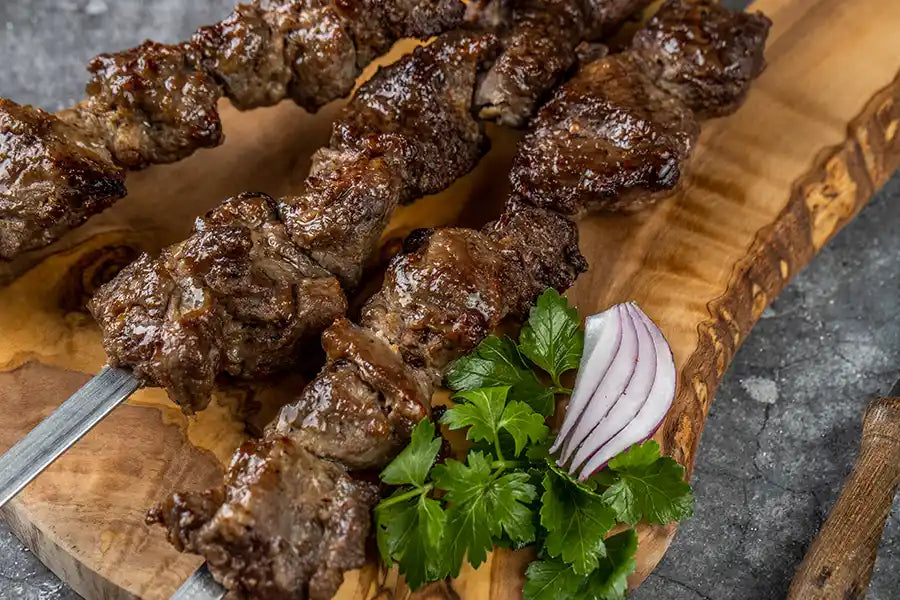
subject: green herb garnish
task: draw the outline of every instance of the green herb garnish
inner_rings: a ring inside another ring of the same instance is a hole
[[[464,560],[477,568],[496,544],[517,547],[537,543],[539,558],[528,566],[524,592],[525,600],[624,599],[628,575],[634,571],[637,536],[631,527],[610,537],[609,532],[618,524],[632,526],[641,520],[660,524],[690,516],[694,500],[682,467],[669,457],[661,457],[658,444],[652,440],[629,448],[586,482],[579,482],[558,467],[548,453],[550,432],[544,421],[553,411],[556,394],[570,392],[561,384],[561,376],[579,365],[584,343],[577,313],[557,292],[549,290],[541,296],[522,330],[518,345],[510,338],[487,337],[472,354],[455,361],[445,381],[455,393],[456,406],[446,412],[440,421],[450,429],[463,430],[473,445],[463,462],[453,459],[434,465],[441,443],[432,422],[424,421],[415,426],[410,443],[380,475],[385,483],[399,487],[374,509],[378,547],[385,565],[396,563],[413,590],[433,580],[458,575]]]

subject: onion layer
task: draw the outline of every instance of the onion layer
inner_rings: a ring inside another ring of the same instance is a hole
[[[650,438],[660,426],[674,399],[676,375],[672,352],[662,333],[652,320],[633,302],[614,306],[600,314],[589,317],[586,322],[585,347],[571,399],[560,431],[551,451],[562,451],[558,463],[561,467],[568,465],[569,472],[583,480],[604,467],[611,459],[634,444]]]

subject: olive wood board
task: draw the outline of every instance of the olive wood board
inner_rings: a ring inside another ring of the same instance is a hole
[[[706,123],[682,191],[651,209],[631,216],[597,215],[580,221],[581,247],[591,266],[567,295],[586,316],[619,301],[634,300],[661,326],[673,348],[680,380],[674,406],[655,439],[690,471],[714,391],[736,350],[766,306],[831,237],[855,215],[900,164],[900,8],[894,0],[759,0],[750,10],[763,10],[774,22],[766,53],[769,65],[736,115]],[[312,116],[285,102],[276,107],[243,113],[221,105],[227,143],[177,164],[153,168],[128,176],[129,197],[56,245],[0,268],[0,451],[11,446],[105,363],[98,331],[82,308],[85,299],[102,279],[141,250],[153,251],[184,236],[195,217],[228,196],[246,190],[286,194],[304,178],[311,152],[326,142],[339,102]],[[296,376],[275,386],[219,393],[212,408],[188,420],[157,390],[142,390],[61,458],[4,510],[4,515],[19,537],[61,578],[87,599],[167,598],[200,563],[199,557],[179,554],[165,540],[161,529],[144,526],[144,511],[171,492],[215,485],[231,452],[247,434],[236,414],[240,406],[278,401],[300,385]],[[498,213],[506,191],[506,176],[519,134],[490,126],[494,147],[478,169],[444,193],[400,210],[385,236],[393,239],[415,227],[455,223],[479,225]],[[521,598],[522,572],[530,553],[497,550],[479,570],[466,569],[458,579],[429,586],[414,597],[509,600]],[[410,597],[402,582],[374,564],[348,575],[337,597],[346,600]],[[638,569],[629,582],[637,586],[659,562],[677,528],[640,526]]]

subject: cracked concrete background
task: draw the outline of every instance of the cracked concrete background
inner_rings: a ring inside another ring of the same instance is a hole
[[[900,178],[897,174],[853,224],[840,234],[768,309],[738,354],[716,395],[701,443],[694,480],[697,502],[695,517],[684,524],[660,567],[632,597],[638,600],[755,600],[781,598],[807,546],[828,513],[856,455],[863,409],[867,401],[887,391],[900,372],[900,235]],[[196,27],[226,15],[234,0],[0,0],[0,95],[54,110],[78,100],[84,81],[84,64],[96,53],[128,47],[150,37],[162,41],[180,40]],[[78,597],[53,576],[0,523],[0,600],[70,600]],[[900,588],[900,520],[897,503],[887,525],[869,596],[870,600],[897,599]],[[736,0],[725,3],[737,8],[745,3]]]

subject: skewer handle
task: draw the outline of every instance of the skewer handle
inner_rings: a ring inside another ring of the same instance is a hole
[[[106,367],[76,392],[30,432],[0,457],[0,507],[4,506],[29,483],[138,388],[141,384],[128,370]]]
[[[830,515],[809,550],[793,580],[788,593],[788,600],[809,600],[839,598],[849,600],[865,597],[885,522],[891,507],[893,497],[900,480],[900,397],[877,399],[869,405],[864,418],[860,454]]]

